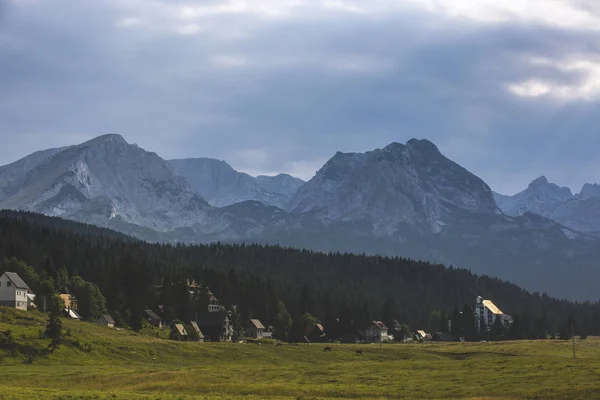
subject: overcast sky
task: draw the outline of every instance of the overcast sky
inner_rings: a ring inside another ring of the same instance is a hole
[[[600,0],[315,0],[0,0],[0,164],[11,162],[36,150],[77,143],[104,133],[117,133],[166,159],[203,156],[224,159],[237,169],[253,174],[286,172],[308,179],[336,151],[364,151],[417,137],[430,139],[449,157],[485,180],[495,191],[514,194],[540,175],[578,191],[584,182],[600,182]]]

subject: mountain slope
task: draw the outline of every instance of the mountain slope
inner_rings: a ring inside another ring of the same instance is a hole
[[[455,210],[462,210],[472,213],[494,214],[498,212],[491,190],[482,180],[442,155],[434,144],[426,140],[412,139],[406,145],[394,143],[384,148],[365,153],[337,153],[298,193],[291,201],[290,208],[294,214],[318,210],[325,221],[366,220],[374,225],[374,233],[392,233],[398,223],[406,223],[415,226],[422,226],[434,232],[439,232],[445,224],[449,223]]]
[[[532,182],[527,189],[513,196],[506,196],[494,194],[498,205],[507,215],[518,216],[531,212],[553,220],[574,230],[582,232],[600,232],[600,185],[585,184],[580,194],[574,195],[569,188],[561,187],[549,182],[545,177],[540,177]]]
[[[255,200],[267,205],[285,208],[290,199],[304,182],[296,178],[283,174],[274,177],[262,176],[255,178],[247,174],[236,171],[226,162],[208,158],[173,160],[169,161],[175,172],[186,179],[194,190],[211,204],[216,207],[222,207],[250,200]]]
[[[64,149],[65,148],[55,148],[36,152],[13,163],[4,166],[0,166],[0,201],[10,196],[16,188],[9,187],[8,182],[12,181],[21,177],[25,174]]]
[[[10,195],[0,202],[0,208],[19,209],[40,212],[48,215],[64,217],[105,226],[112,220],[116,226],[120,222],[144,226],[157,230],[170,229],[196,217],[209,207],[206,202],[190,190],[185,181],[174,174],[169,165],[156,155],[129,144],[119,135],[104,135],[85,143],[67,148],[44,160],[26,173],[6,182],[7,191]]]

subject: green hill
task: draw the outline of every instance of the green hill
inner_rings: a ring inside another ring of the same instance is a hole
[[[0,308],[0,333],[10,330],[19,350],[0,350],[0,399],[192,399],[371,399],[408,398],[429,399],[474,398],[507,399],[588,399],[600,397],[600,339],[577,340],[577,359],[572,359],[571,341],[517,341],[513,342],[383,345],[381,351],[377,345],[331,345],[332,352],[323,352],[323,345],[268,345],[220,343],[180,343],[153,337],[156,332],[136,333],[129,330],[120,331],[65,319],[66,342],[52,354],[27,357],[27,349],[45,350],[49,341],[40,338],[43,322],[43,314]],[[356,349],[363,350],[363,355],[356,355]]]

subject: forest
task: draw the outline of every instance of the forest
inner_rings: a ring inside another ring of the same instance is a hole
[[[501,279],[474,274],[464,269],[407,259],[340,253],[325,253],[274,246],[233,243],[214,243],[202,245],[165,244],[143,242],[106,229],[31,213],[2,210],[0,214],[0,262],[0,271],[30,266],[38,285],[52,285],[56,291],[67,284],[87,299],[85,317],[91,318],[106,310],[114,316],[117,323],[137,330],[141,328],[144,309],[164,306],[163,319],[188,321],[205,306],[201,296],[188,296],[188,282],[196,281],[209,288],[226,308],[237,306],[237,320],[244,321],[254,317],[273,325],[291,340],[295,340],[294,326],[311,317],[325,325],[330,340],[339,339],[343,334],[362,329],[373,320],[383,320],[391,329],[441,331],[447,330],[447,319],[462,319],[460,311],[468,310],[478,295],[491,300],[515,320],[510,329],[494,333],[494,339],[546,338],[562,332],[572,324],[579,335],[600,335],[600,302],[574,302],[552,298],[546,294],[532,293]],[[471,340],[480,339],[468,319],[461,322],[461,332]]]

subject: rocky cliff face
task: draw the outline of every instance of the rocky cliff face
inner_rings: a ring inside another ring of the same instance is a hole
[[[584,184],[581,193],[574,195],[569,188],[559,186],[549,182],[544,176],[533,181],[527,189],[513,196],[506,196],[495,194],[498,205],[506,215],[517,216],[523,215],[528,212],[534,213],[553,220],[571,229],[582,232],[600,232],[600,185],[594,184]]]
[[[376,232],[391,233],[401,223],[424,226],[437,233],[450,221],[457,210],[472,213],[494,214],[498,212],[491,189],[480,179],[442,155],[434,144],[426,140],[413,140],[405,144],[393,143],[384,148],[365,153],[337,153],[307,184],[300,188],[290,204],[290,209],[294,214],[318,210],[324,220],[331,221],[367,220],[373,224]]]
[[[168,164],[155,154],[147,152],[135,146],[129,145],[120,135],[104,135],[88,142],[59,151],[24,173],[5,181],[10,193],[0,204],[1,208],[16,208],[101,224],[116,218],[124,222],[159,230],[171,229],[200,214],[207,209],[208,204],[190,189],[184,179],[176,176]]]
[[[299,179],[283,174],[278,175],[274,177],[266,176],[253,177],[247,174],[236,171],[227,162],[206,158],[174,160],[169,161],[175,172],[186,179],[194,190],[211,204],[216,207],[223,207],[246,201],[258,201],[269,206],[274,206],[284,209],[292,196],[296,193],[298,189],[304,182]]]

